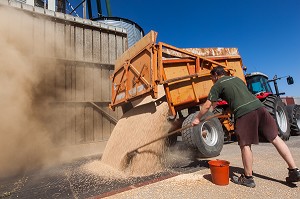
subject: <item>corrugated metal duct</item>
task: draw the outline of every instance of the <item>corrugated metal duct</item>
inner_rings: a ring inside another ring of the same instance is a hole
[[[121,28],[123,28],[126,30],[128,37],[128,48],[129,48],[142,38],[144,35],[144,30],[136,23],[128,19],[117,17],[103,17],[97,20],[99,21],[106,24]]]

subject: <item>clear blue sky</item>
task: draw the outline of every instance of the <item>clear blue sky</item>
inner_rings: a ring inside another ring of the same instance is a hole
[[[196,48],[215,47],[237,47],[245,65],[249,72],[261,71],[271,78],[275,75],[282,76],[291,75],[294,79],[295,85],[287,85],[286,80],[283,79],[278,82],[280,92],[286,92],[287,96],[300,96],[300,0],[184,0],[153,0],[149,1],[145,0],[110,0],[112,13],[113,16],[127,18],[139,24],[144,30],[146,34],[151,30],[158,31],[158,40],[172,45],[178,47],[192,47]],[[105,10],[105,1],[101,0],[103,10]]]

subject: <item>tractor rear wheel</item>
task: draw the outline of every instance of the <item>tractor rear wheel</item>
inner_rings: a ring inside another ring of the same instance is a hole
[[[291,125],[290,130],[291,128],[291,135],[295,136],[299,136],[300,134],[300,106],[298,105],[289,105],[285,108],[287,108],[288,115],[290,119],[290,123]]]
[[[205,121],[196,126],[186,129],[181,132],[182,134],[182,138],[185,144],[186,144],[192,148],[197,149],[200,157],[215,157],[219,155],[223,147],[224,141],[224,134],[221,123],[220,122],[217,118],[214,118],[207,121]],[[190,114],[184,121],[181,127],[184,127],[191,124],[195,117],[197,116],[198,112],[197,112]],[[204,119],[209,116],[214,115],[210,112],[206,113],[201,119]]]
[[[270,114],[272,115],[275,120],[278,127],[278,135],[284,140],[288,140],[290,136],[290,123],[288,117],[287,111],[286,109],[286,105],[282,102],[280,98],[274,95],[269,95],[263,102],[263,103]]]

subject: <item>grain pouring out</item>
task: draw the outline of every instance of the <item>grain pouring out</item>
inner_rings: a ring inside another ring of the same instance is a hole
[[[167,120],[168,110],[168,106],[166,102],[156,101],[150,101],[126,112],[118,122],[114,129],[103,153],[101,161],[106,164],[110,165],[131,175],[147,175],[164,170],[164,166],[162,164],[162,157],[165,150],[165,140],[161,140],[139,150],[137,155],[131,159],[127,159],[127,153],[136,148],[160,136],[167,134],[172,125]]]

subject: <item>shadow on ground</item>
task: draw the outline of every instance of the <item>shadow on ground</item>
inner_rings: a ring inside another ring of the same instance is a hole
[[[280,180],[267,176],[257,173],[253,173],[253,176],[256,178],[260,178],[266,180],[275,182],[280,183],[287,186],[292,188],[296,188],[298,186],[294,183],[287,183],[286,181]],[[244,172],[243,168],[231,166],[229,168],[229,178],[232,182],[233,176],[239,176]],[[207,174],[203,176],[205,179],[211,182],[212,182],[212,178],[211,174]]]
[[[169,169],[168,171],[155,174],[148,176],[131,178],[129,179],[107,179],[102,176],[94,175],[90,173],[87,173],[79,169],[83,165],[92,161],[98,160],[100,156],[92,156],[79,159],[75,161],[54,167],[46,170],[29,172],[21,176],[16,176],[5,179],[0,179],[0,198],[29,198],[27,199],[36,198],[87,198],[97,196],[104,197],[139,187],[159,181],[184,173],[191,173],[203,169],[208,168],[208,160],[192,160],[185,162],[181,162],[181,164]]]

